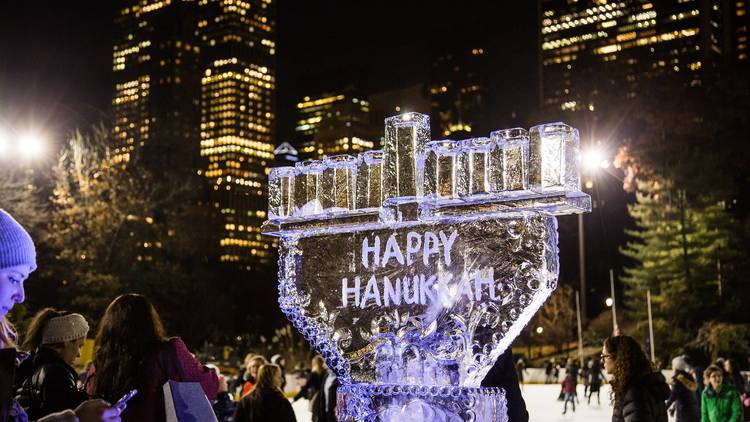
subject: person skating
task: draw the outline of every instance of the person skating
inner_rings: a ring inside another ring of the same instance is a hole
[[[600,392],[602,381],[604,380],[604,376],[602,373],[601,365],[598,359],[596,359],[591,362],[591,368],[589,372],[589,388],[587,398],[587,404],[590,404],[591,400],[591,396],[596,392],[597,405],[601,404],[600,403]]]
[[[562,413],[564,415],[567,413],[568,403],[571,402],[572,411],[575,412],[575,391],[576,391],[574,379],[572,374],[568,373],[561,384],[562,388],[562,392],[564,396],[564,409]]]
[[[611,381],[612,391],[611,398],[614,405],[612,422],[668,422],[668,417],[665,402],[669,396],[669,388],[662,374],[656,371],[637,342],[631,337],[622,335],[608,338],[603,344],[602,358],[605,370],[614,377]]]

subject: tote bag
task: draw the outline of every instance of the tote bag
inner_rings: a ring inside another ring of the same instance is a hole
[[[168,379],[163,386],[164,401],[166,416],[166,422],[218,422],[211,405],[204,392],[200,383],[196,382],[183,382],[184,376],[181,365],[175,351],[174,347],[169,347],[172,364],[177,374],[177,380]],[[163,356],[163,367],[167,373],[168,363],[165,354]]]

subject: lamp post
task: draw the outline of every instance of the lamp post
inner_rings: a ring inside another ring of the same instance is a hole
[[[587,317],[587,287],[585,265],[585,235],[583,214],[578,214],[578,229],[579,251],[579,263],[580,301],[581,315],[584,322]],[[602,150],[592,146],[581,154],[583,166],[584,174],[590,176],[594,176],[599,170],[608,168],[611,163],[606,159]],[[584,187],[590,190],[593,186],[593,180],[586,180]]]

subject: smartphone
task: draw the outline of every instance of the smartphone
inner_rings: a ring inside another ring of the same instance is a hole
[[[114,407],[124,407],[127,402],[131,399],[138,393],[138,389],[133,389],[127,393],[120,399],[118,401],[115,405]]]

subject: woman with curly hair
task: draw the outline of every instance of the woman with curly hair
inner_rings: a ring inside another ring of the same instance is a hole
[[[669,388],[663,375],[655,370],[638,343],[631,337],[622,335],[609,338],[605,340],[601,356],[606,372],[613,376],[611,383],[612,391],[610,396],[614,406],[612,422],[667,422],[668,418],[665,402],[669,396]]]
[[[136,294],[126,294],[118,297],[110,304],[100,322],[96,343],[93,380],[90,384],[90,395],[112,401],[135,389],[139,390],[137,394],[128,404],[128,409],[121,415],[124,422],[156,422],[166,420],[162,386],[169,380],[200,383],[209,400],[215,400],[219,385],[217,374],[196,360],[179,337],[168,338],[156,310],[146,297]]]

